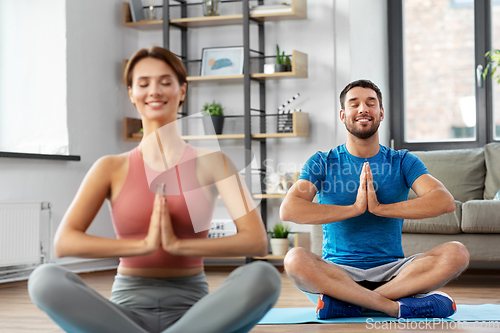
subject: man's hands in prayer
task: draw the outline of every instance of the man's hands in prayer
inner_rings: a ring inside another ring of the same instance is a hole
[[[362,169],[360,177],[360,184],[354,206],[356,208],[360,215],[367,210],[371,212],[372,214],[377,215],[377,211],[381,205],[378,201],[375,188],[373,181],[373,175],[370,167],[369,162],[365,162]]]

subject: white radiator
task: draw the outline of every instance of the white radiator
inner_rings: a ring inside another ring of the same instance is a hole
[[[50,209],[50,203],[0,203],[0,267],[36,264],[40,264],[42,256],[41,249],[41,211],[45,209]]]

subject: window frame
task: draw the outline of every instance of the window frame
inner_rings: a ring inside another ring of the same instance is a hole
[[[388,0],[389,71],[389,98],[392,111],[390,119],[391,143],[395,149],[422,150],[456,149],[481,147],[489,142],[498,141],[494,139],[494,126],[487,126],[493,123],[493,113],[492,102],[493,98],[492,87],[492,79],[488,76],[484,81],[482,87],[478,88],[478,77],[475,78],[476,106],[476,136],[474,140],[466,141],[459,140],[447,141],[411,142],[405,142],[405,123],[404,54],[404,44],[403,35],[404,23],[403,0]],[[474,7],[475,71],[478,65],[486,66],[485,53],[491,49],[491,29],[492,25],[490,0],[474,0]]]

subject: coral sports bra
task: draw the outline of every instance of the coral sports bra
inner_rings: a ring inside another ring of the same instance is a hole
[[[144,162],[138,146],[129,152],[129,168],[124,185],[113,205],[111,213],[115,232],[118,239],[144,239],[148,233],[150,221],[153,209],[155,194],[149,189]],[[213,215],[213,209],[200,186],[196,171],[196,150],[193,146],[187,145],[176,167],[165,171],[173,175],[173,181],[180,188],[190,188],[188,202],[185,194],[180,190],[177,195],[166,195],[174,232],[179,239],[193,238],[206,238],[208,234],[208,228],[197,233],[193,226],[192,217],[194,213],[197,220],[203,219],[205,225],[209,226]],[[199,257],[175,256],[160,249],[155,252],[146,256],[120,258],[121,267],[140,268],[188,268],[199,267],[203,265],[203,258]],[[196,210],[192,208],[194,199]]]

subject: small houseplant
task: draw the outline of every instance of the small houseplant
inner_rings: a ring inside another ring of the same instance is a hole
[[[223,109],[222,105],[214,101],[211,103],[205,103],[202,108],[201,112],[203,116],[203,123],[205,130],[205,134],[213,134],[212,127],[215,131],[215,134],[222,134],[223,126],[224,122]]]
[[[276,63],[275,68],[275,72],[281,72],[290,71],[291,69],[291,61],[289,57],[290,56],[285,56],[285,52],[284,51],[280,53],[280,49],[278,45],[276,45],[277,51]]]
[[[281,222],[275,224],[272,229],[268,231],[271,238],[270,241],[273,256],[274,255],[285,255],[288,250],[290,244],[290,240],[288,239],[288,235],[290,232],[290,226],[286,225]]]

